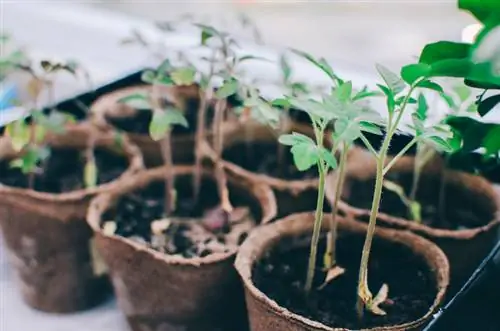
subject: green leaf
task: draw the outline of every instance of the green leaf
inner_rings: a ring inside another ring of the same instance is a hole
[[[172,108],[170,108],[165,111],[161,112],[157,111],[153,112],[153,117],[150,123],[149,128],[149,133],[151,137],[154,141],[158,141],[162,139],[171,128],[175,125],[180,125],[185,127],[189,126],[187,120],[179,110]]]
[[[246,55],[238,58],[238,62],[241,63],[246,61],[253,60],[261,61],[270,62],[268,58],[252,55]]]
[[[218,89],[217,90],[215,94],[218,99],[223,99],[228,98],[228,97],[237,93],[239,85],[238,81],[234,79],[232,79],[224,81],[223,85]]]
[[[358,101],[367,98],[377,96],[381,96],[381,93],[377,91],[373,91],[363,90],[357,93],[356,93],[352,99],[352,101]]]
[[[472,93],[472,90],[467,86],[463,84],[458,84],[453,87],[453,91],[456,93],[459,98],[461,102],[463,102],[469,99]]]
[[[336,169],[338,165],[336,160],[332,152],[323,147],[321,147],[319,151],[320,155],[320,158],[325,161],[328,166],[332,169]]]
[[[296,144],[292,146],[291,150],[293,157],[294,162],[296,166],[299,171],[306,171],[318,163],[319,159],[319,155],[317,146],[313,144],[307,143]]]
[[[135,109],[151,109],[151,105],[148,96],[145,94],[138,93],[134,93],[134,94],[129,95],[119,99],[118,102],[119,103],[127,104],[126,105]]]
[[[429,136],[426,140],[433,144],[435,148],[439,151],[447,153],[449,153],[453,151],[453,148],[447,141],[440,137],[434,136],[430,137]]]
[[[146,83],[151,84],[153,84],[156,76],[155,72],[152,70],[146,70],[142,72],[141,76],[141,80]]]
[[[353,88],[352,83],[353,82],[349,81],[341,84],[335,91],[338,98],[341,102],[345,102],[350,100],[351,99],[352,89]]]
[[[280,136],[278,140],[281,144],[289,146],[292,146],[298,144],[315,144],[315,142],[309,137],[303,134],[295,132],[292,132],[292,134],[284,134]]]
[[[342,82],[343,82],[335,73],[333,69],[330,65],[324,58],[316,59],[311,55],[305,52],[293,49],[292,51],[296,54],[304,58],[310,62],[321,70],[330,78],[337,83]]]
[[[335,121],[334,126],[334,139],[339,139],[350,143],[359,138],[361,134],[360,128],[357,122],[353,121],[349,121],[348,119],[344,118],[340,118]]]
[[[387,102],[387,108],[389,113],[393,113],[395,109],[396,105],[395,97],[393,91],[384,85],[378,84],[377,85],[382,91],[386,96]]]
[[[22,150],[29,142],[30,138],[29,126],[22,120],[18,120],[18,121],[11,123],[6,126],[5,135],[10,137],[11,143],[14,150],[18,152]]]
[[[257,96],[252,97],[252,98],[245,100],[244,105],[250,108],[252,113],[252,117],[261,123],[274,127],[279,123],[280,117],[280,111],[276,108],[272,107],[268,102]]]
[[[195,69],[191,67],[181,67],[183,68],[178,68],[174,69],[171,73],[171,78],[175,85],[192,85],[194,81],[196,73]]]
[[[279,61],[280,67],[284,82],[287,83],[289,82],[291,78],[292,70],[287,58],[285,54],[282,54]]]
[[[366,132],[377,135],[382,135],[383,133],[379,126],[378,126],[375,124],[368,122],[361,121],[359,124],[360,130]]]
[[[463,78],[468,77],[472,66],[472,62],[468,59],[448,59],[444,60],[438,61],[432,64],[432,69],[431,76],[436,77],[454,77]]]
[[[460,9],[469,11],[472,14],[480,21],[484,23],[493,15],[500,15],[500,3],[496,0],[458,0],[458,6]]]
[[[315,100],[310,99],[306,100],[295,98],[288,98],[293,108],[303,111],[313,118],[320,120],[329,121],[336,117],[337,106],[333,103],[321,103]]]
[[[289,100],[285,98],[276,98],[278,99],[274,99],[271,103],[272,106],[277,107],[290,108],[291,106],[291,104]]]
[[[477,111],[481,116],[485,116],[487,114],[500,103],[500,94],[496,94],[498,95],[491,96],[487,98],[480,101],[478,105]]]
[[[419,119],[423,120],[423,121],[427,119],[428,104],[423,94],[419,94],[418,99],[418,103],[416,111],[416,113]]]
[[[496,126],[491,128],[488,133],[485,137],[483,141],[483,146],[485,147],[487,155],[488,154],[498,154],[498,153],[500,149],[500,126]]]
[[[417,87],[430,89],[441,93],[444,93],[444,91],[442,87],[438,84],[432,81],[428,80],[423,80],[417,84]]]
[[[432,64],[443,60],[456,59],[463,59],[468,58],[470,51],[470,45],[465,43],[460,43],[445,41],[441,41],[429,44],[425,46],[420,56],[419,63]]]
[[[417,64],[412,64],[405,66],[401,69],[401,76],[405,82],[411,85],[416,81],[422,78],[424,78],[428,77],[431,73],[432,69],[430,65],[423,63],[419,63]]]
[[[165,59],[157,68],[157,74],[164,74],[170,72],[170,71],[173,67],[171,63],[170,59]]]
[[[384,66],[379,64],[376,64],[376,68],[378,72],[389,88],[395,94],[397,94],[403,91],[406,86],[399,76]]]
[[[85,164],[84,173],[84,179],[85,187],[88,188],[93,188],[97,186],[97,168],[95,162],[88,162]]]
[[[175,83],[171,76],[168,74],[163,73],[159,73],[156,77],[155,81],[153,82],[155,83],[166,86],[171,86],[175,85]]]

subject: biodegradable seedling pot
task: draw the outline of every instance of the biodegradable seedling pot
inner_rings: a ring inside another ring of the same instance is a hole
[[[330,315],[335,307],[346,307],[344,313],[353,315],[351,324],[359,323],[355,313],[356,285],[362,242],[366,232],[366,225],[339,218],[339,263],[344,266],[350,266],[345,273],[332,281],[325,289],[326,293],[318,301],[315,293],[325,278],[315,280],[315,288],[308,299],[301,297],[305,275],[308,251],[314,218],[314,213],[302,213],[292,215],[257,229],[245,240],[238,253],[235,265],[244,285],[251,331],[272,331],[350,330],[343,325],[326,325],[321,322],[294,312],[297,307],[305,307],[304,302],[308,302],[314,310],[323,309],[316,314]],[[424,238],[402,231],[387,229],[376,229],[372,262],[370,266],[372,279],[376,282],[389,282],[389,298],[392,298],[394,307],[400,307],[398,302],[409,296],[404,294],[412,287],[414,303],[425,297],[428,305],[420,303],[419,314],[412,320],[405,320],[395,325],[388,325],[381,327],[352,327],[357,330],[419,330],[431,317],[443,300],[448,283],[449,269],[447,258],[439,248]],[[428,275],[422,284],[433,293],[422,292],[414,283],[421,275],[417,277],[407,258],[411,259],[413,263],[419,263],[420,273]],[[337,296],[328,289],[335,286],[339,289],[346,288],[344,297]],[[387,306],[387,316],[369,317],[364,318],[377,318],[387,324],[386,318],[391,318],[391,306]],[[380,264],[386,266],[385,278],[375,272]],[[349,245],[353,240],[360,243],[355,252]],[[399,257],[392,261],[390,257],[381,263],[383,255],[392,255]],[[392,308],[392,314],[401,314],[401,309]],[[343,313],[337,312],[337,318],[347,320]],[[282,303],[283,299],[295,307],[285,307]],[[405,274],[415,279],[397,279]],[[328,222],[324,221],[322,230],[326,232]],[[412,305],[403,307],[407,310],[415,309]],[[275,265],[265,262],[276,261]],[[279,264],[284,260],[288,264]],[[398,255],[394,252],[405,252]],[[272,297],[267,292],[273,292]],[[350,278],[352,282],[345,282]],[[269,281],[274,278],[274,283]]]
[[[122,180],[143,168],[141,155],[137,147],[128,142],[128,138],[122,138],[120,149],[128,160],[128,169],[117,179],[96,187],[61,193],[50,193],[0,184],[0,223],[10,260],[18,276],[23,299],[33,308],[47,312],[66,313],[85,309],[97,303],[104,295],[107,282],[93,262],[91,238],[93,233],[85,221],[87,205],[95,194],[104,192],[116,186]],[[47,143],[53,151],[60,150],[85,150],[91,128],[86,125],[69,126],[64,134],[48,137]],[[113,132],[98,132],[96,136],[95,147],[101,149],[116,153],[117,142]],[[5,160],[13,156],[10,144],[5,137],[1,144],[0,157]]]
[[[262,183],[272,188],[277,200],[278,208],[277,217],[282,217],[297,212],[314,210],[316,206],[318,183],[318,173],[313,169],[305,173],[298,172],[291,159],[291,155],[285,146],[280,146],[278,139],[278,133],[268,126],[252,121],[247,121],[237,126],[227,130],[223,140],[225,144],[221,162],[225,170],[236,177],[256,183]],[[296,178],[287,179],[259,172],[255,169],[248,169],[247,162],[252,162],[251,168],[269,156],[277,156],[278,146],[283,147],[283,153],[284,165],[295,172]],[[287,132],[299,132],[313,137],[314,133],[311,128],[298,123],[290,122],[287,128]],[[213,162],[217,162],[216,154],[208,142],[202,145],[202,153]]]
[[[498,230],[500,223],[500,200],[491,184],[485,178],[457,171],[444,169],[443,162],[432,161],[422,171],[416,198],[424,208],[439,205],[440,187],[444,173],[444,209],[449,228],[441,228],[434,218],[428,225],[407,220],[404,207],[398,196],[390,191],[384,192],[380,210],[383,215],[377,225],[385,227],[408,230],[425,237],[437,244],[446,254],[450,260],[451,274],[451,293],[459,289],[493,247],[498,239]],[[344,186],[341,198],[346,203],[341,203],[340,210],[358,219],[366,221],[369,217],[376,167],[375,162],[368,152],[359,148],[352,150],[349,156]],[[411,156],[403,156],[387,174],[388,178],[404,187],[407,193],[412,182],[415,158]],[[326,194],[329,201],[333,201],[336,175],[332,173],[328,180]]]
[[[98,196],[92,203],[88,213],[88,222],[95,231],[97,246],[108,267],[118,300],[119,305],[125,314],[133,331],[188,330],[245,330],[246,323],[243,294],[236,272],[233,267],[235,251],[231,250],[225,253],[216,253],[203,257],[186,258],[161,253],[131,239],[107,233],[102,227],[103,222],[113,219],[112,213],[123,196],[140,191],[154,184],[163,183],[166,167],[160,167],[141,173],[111,193]],[[228,176],[228,184],[231,200],[236,206],[249,206],[253,215],[263,224],[274,218],[276,208],[274,196],[269,188],[261,184],[250,183]],[[176,180],[178,203],[191,199],[192,178],[195,170],[193,166],[178,166],[173,169]],[[200,199],[201,205],[211,208],[218,203],[216,184],[213,174],[205,168],[203,172]]]
[[[128,133],[132,142],[138,145],[142,152],[146,164],[150,167],[158,166],[163,164],[159,143],[151,139],[148,129],[152,116],[152,111],[149,109],[135,109],[128,105],[119,102],[120,99],[135,94],[145,94],[151,91],[151,85],[137,85],[119,89],[109,93],[105,94],[96,100],[90,107],[92,113],[97,123],[105,126],[110,125]],[[191,127],[185,128],[179,126],[175,126],[172,137],[172,143],[173,161],[178,164],[185,164],[192,163],[194,159],[195,143],[195,137],[194,132],[199,103],[199,87],[196,85],[180,86],[162,87],[163,97],[180,109],[184,110],[186,118]],[[207,112],[208,117],[211,112]]]

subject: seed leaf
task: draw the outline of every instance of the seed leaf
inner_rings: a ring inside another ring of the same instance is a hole
[[[136,93],[124,97],[119,99],[118,102],[119,103],[127,104],[126,105],[135,109],[151,109],[151,105],[149,99],[146,94]]]
[[[183,68],[178,68],[174,69],[171,73],[171,78],[175,85],[189,85],[193,84],[195,78],[196,72],[195,68],[189,67],[181,67]]]

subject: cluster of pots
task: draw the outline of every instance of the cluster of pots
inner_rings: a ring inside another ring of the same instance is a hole
[[[260,289],[254,278],[255,266],[271,251],[286,242],[293,246],[294,240],[312,234],[318,178],[283,179],[246,168],[240,154],[268,146],[277,146],[276,134],[265,126],[251,122],[243,123],[229,119],[225,124],[225,145],[222,163],[227,174],[230,197],[236,206],[247,206],[259,222],[239,248],[202,257],[187,258],[165,254],[130,239],[104,231],[103,226],[123,195],[139,191],[153,183],[163,181],[165,169],[161,162],[158,144],[149,138],[146,132],[127,132],[117,149],[115,130],[122,129],[119,116],[130,116],[130,110],[116,102],[125,91],[119,90],[101,97],[90,106],[96,119],[66,128],[64,134],[49,137],[47,143],[54,149],[85,149],[90,132],[98,132],[96,146],[127,159],[128,169],[111,182],[93,188],[64,193],[47,193],[0,184],[0,223],[11,263],[19,278],[20,290],[26,303],[36,309],[48,312],[66,313],[87,309],[96,305],[113,289],[120,307],[133,331],[196,330],[248,330],[257,331],[348,330],[326,325],[296,313],[279,304]],[[458,224],[452,229],[443,229],[410,221],[398,216],[390,199],[382,201],[375,238],[405,250],[424,261],[435,288],[428,310],[417,318],[397,325],[370,328],[374,330],[419,330],[451,293],[461,286],[497,241],[500,201],[493,185],[481,177],[446,169],[437,161],[429,164],[423,172],[417,198],[424,204],[437,204],[440,178],[445,180],[447,218]],[[364,238],[376,166],[370,155],[360,148],[353,148],[348,158],[346,178],[337,215],[340,235]],[[193,132],[174,132],[173,139],[174,170],[180,200],[184,199],[182,185],[189,186],[195,171],[193,164],[195,149]],[[402,186],[411,184],[414,160],[413,156],[405,156],[389,171]],[[210,145],[206,143],[199,150],[205,157],[202,176],[202,186],[214,188],[213,164],[216,159]],[[198,95],[197,87],[179,89],[172,88],[170,97],[180,104],[195,102]],[[336,175],[334,171],[327,179],[327,201],[334,202]],[[0,156],[3,163],[14,156],[7,140],[2,139]],[[292,122],[286,130],[310,133],[306,125]],[[208,191],[202,189],[201,200],[208,199],[208,207],[218,190]],[[332,215],[325,215],[323,230],[328,231],[328,219]]]

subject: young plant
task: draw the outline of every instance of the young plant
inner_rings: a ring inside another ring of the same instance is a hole
[[[171,132],[174,125],[180,125],[188,128],[188,123],[181,110],[178,110],[174,105],[163,98],[162,88],[177,85],[192,85],[196,73],[194,68],[189,66],[183,67],[173,67],[168,59],[166,60],[154,70],[147,70],[143,72],[142,77],[143,81],[152,85],[151,93],[143,94],[136,93],[122,98],[119,102],[124,103],[134,108],[141,109],[152,109],[152,117],[149,127],[149,133],[152,139],[159,142],[163,160],[166,167],[165,180],[165,214],[169,215],[176,210],[176,195],[173,171],[173,167],[171,139]]]
[[[28,187],[34,190],[34,185],[35,175],[41,162],[45,161],[50,156],[50,149],[46,146],[41,145],[48,133],[60,134],[64,132],[64,125],[75,120],[70,115],[61,113],[54,108],[47,116],[40,107],[40,99],[44,93],[48,94],[49,103],[53,104],[54,86],[54,79],[56,74],[62,72],[70,72],[73,76],[77,74],[77,64],[71,61],[64,63],[55,63],[45,60],[40,62],[41,73],[30,64],[15,64],[16,68],[24,72],[28,73],[31,77],[27,84],[27,90],[31,98],[31,102],[24,106],[32,108],[25,116],[31,116],[31,121],[29,124],[23,117],[7,125],[6,130],[6,135],[10,137],[15,151],[22,152],[19,157],[11,161],[11,167],[20,168],[23,173],[28,175]]]
[[[368,141],[364,141],[367,148],[373,155],[376,161],[376,179],[367,234],[363,248],[359,274],[357,297],[357,313],[361,319],[365,309],[375,314],[382,315],[387,314],[378,306],[388,298],[388,287],[385,283],[374,297],[368,286],[368,265],[375,229],[385,176],[395,163],[416,144],[423,141],[433,145],[437,150],[448,152],[452,150],[448,141],[451,137],[451,132],[439,126],[426,126],[418,109],[412,113],[412,124],[410,128],[415,137],[397,154],[392,158],[390,162],[386,162],[390,144],[394,135],[402,126],[401,122],[404,116],[408,111],[409,105],[418,102],[412,97],[416,89],[423,88],[433,89],[442,92],[442,88],[431,80],[432,70],[425,65],[413,64],[402,68],[400,77],[383,66],[377,64],[377,70],[385,83],[377,85],[386,96],[387,104],[387,115],[386,132],[380,149],[376,151]]]

